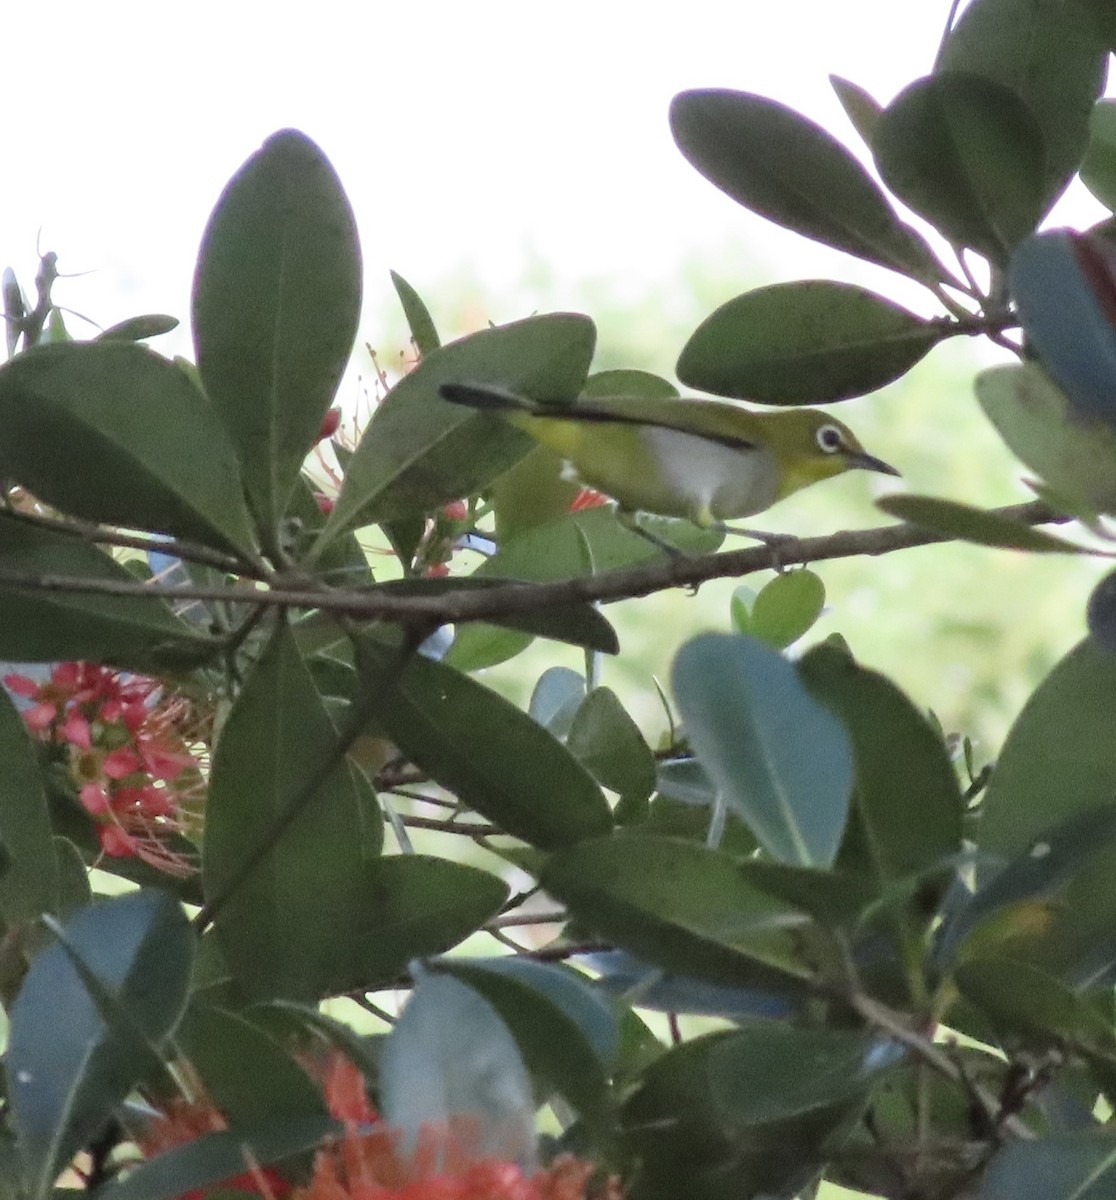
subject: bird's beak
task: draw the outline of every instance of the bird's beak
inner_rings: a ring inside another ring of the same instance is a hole
[[[899,477],[901,472],[881,459],[862,451],[851,453],[846,457],[850,466],[893,476]]]

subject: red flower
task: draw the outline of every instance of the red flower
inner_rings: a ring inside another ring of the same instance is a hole
[[[341,421],[341,409],[338,407],[333,407],[324,416],[321,424],[318,436],[319,441],[325,440],[333,437],[340,427]]]

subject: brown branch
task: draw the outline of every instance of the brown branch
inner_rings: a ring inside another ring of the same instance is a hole
[[[0,568],[0,587],[37,594],[61,593],[118,596],[157,596],[165,600],[217,600],[287,608],[317,609],[360,620],[382,620],[408,624],[437,624],[492,620],[580,602],[608,602],[637,597],[674,587],[694,588],[713,579],[745,576],[764,569],[865,555],[878,556],[902,549],[957,540],[902,521],[886,526],[801,539],[790,537],[774,546],[764,545],[700,556],[664,556],[646,564],[548,583],[513,582],[480,590],[449,590],[437,596],[396,595],[386,588],[330,589],[311,586],[285,586],[278,576],[270,587],[239,584],[217,587],[186,585],[151,587],[138,581],[94,579]],[[1067,522],[1071,519],[1036,501],[990,510],[996,515],[1032,525]]]

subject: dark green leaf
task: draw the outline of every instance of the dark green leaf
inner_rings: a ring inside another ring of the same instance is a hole
[[[326,1114],[321,1089],[279,1044],[247,1016],[229,1012],[195,1001],[187,1012],[177,1037],[183,1053],[197,1072],[209,1098],[234,1127],[262,1127],[271,1120]]]
[[[376,958],[369,931],[376,918],[374,872],[382,841],[382,815],[367,786],[360,787],[356,771],[341,755],[335,730],[289,631],[280,626],[228,715],[215,751],[207,803],[203,880],[209,901],[229,895],[217,916],[217,929],[230,966],[244,987],[254,996],[311,999],[369,984],[367,959]]]
[[[696,757],[718,788],[724,801],[748,824],[764,848],[778,861],[804,866],[832,865],[845,827],[853,778],[853,761],[848,740],[839,722],[812,698],[799,681],[792,665],[776,652],[746,635],[704,634],[686,644],[676,657],[673,672],[674,692]]]
[[[877,507],[891,515],[946,537],[998,548],[1021,550],[1042,553],[1091,553],[1088,549],[1009,517],[963,504],[938,498],[905,494],[889,496],[877,501]]]
[[[468,806],[497,824],[500,828],[543,849],[551,849],[607,831],[612,821],[608,805],[589,772],[557,741],[535,721],[500,696],[453,669],[414,655],[399,675],[394,657],[372,642],[364,642],[365,660],[361,665],[362,681],[374,695],[375,716],[389,737],[407,757]]]
[[[420,357],[427,355],[438,349],[441,343],[433,321],[425,304],[412,286],[398,273],[390,271],[392,282],[403,309],[411,334],[411,338]]]
[[[942,270],[921,238],[898,220],[881,191],[857,160],[825,130],[780,103],[752,94],[716,89],[683,92],[672,101],[670,116],[672,131],[679,148],[696,169],[735,200],[758,213],[805,236],[920,279],[939,279]]]
[[[649,372],[636,369],[613,369],[594,373],[588,377],[580,395],[587,397],[634,396],[645,396],[651,399],[663,397],[676,397],[679,393],[671,382]]]
[[[588,318],[574,314],[550,314],[480,331],[431,353],[390,391],[365,431],[346,472],[345,481],[322,540],[344,529],[429,511],[438,505],[478,492],[535,445],[534,441],[501,419],[442,401],[437,388],[448,381],[497,385],[548,402],[572,401],[582,389],[595,343],[595,328]]]
[[[618,653],[619,643],[611,625],[590,602],[575,602],[539,611],[511,612],[506,616],[489,618],[492,623],[523,632],[610,654]],[[445,594],[457,594],[488,590],[512,584],[518,580],[497,578],[487,574],[474,576],[400,580],[380,585],[377,590],[389,595],[436,599]]]
[[[254,1165],[265,1166],[314,1149],[328,1137],[342,1132],[339,1124],[331,1118],[316,1115],[269,1122],[261,1129],[246,1129],[208,1134],[139,1164],[124,1177],[105,1184],[100,1190],[101,1200],[175,1200],[195,1189],[207,1189],[243,1174]]]
[[[1045,172],[1042,190],[1043,212],[1053,204],[1077,169],[1085,148],[1090,108],[1103,92],[1107,73],[1107,51],[1088,9],[1093,0],[1000,0],[972,0],[945,42],[936,70],[972,72],[1009,88],[1030,108],[1040,127],[1045,155]]]
[[[980,849],[1010,858],[1026,850],[1037,839],[1046,837],[1050,828],[1071,816],[1111,802],[1116,791],[1116,741],[1110,736],[1116,716],[1116,658],[1087,639],[1065,656],[1035,690],[1009,732],[983,802],[977,839]]]
[[[494,1007],[514,1037],[532,1077],[559,1092],[576,1111],[592,1123],[602,1126],[607,1112],[608,1076],[616,1050],[616,1019],[607,1001],[581,976],[566,968],[510,956],[497,959],[441,959],[436,966],[474,989]]]
[[[949,72],[926,77],[911,84],[882,112],[875,130],[874,147],[879,172],[890,190],[933,225],[952,243],[970,248],[1003,265],[1012,247],[1035,228],[1045,208],[1044,185],[1045,162],[1041,129],[1025,103],[1003,85],[977,75]]]
[[[44,347],[18,356],[0,370],[0,422],[5,430],[1,461],[5,473],[30,489],[38,498],[70,514],[91,520],[196,540],[252,557],[255,543],[235,456],[221,418],[206,398],[174,364],[142,346],[124,340]]]
[[[88,868],[77,847],[65,837],[55,836],[53,842],[57,859],[58,890],[57,913],[64,918],[68,918],[79,908],[91,902],[92,896]]]
[[[979,1200],[1017,1200],[1021,1197],[1030,1197],[1034,1200],[1109,1200],[1116,1185],[1116,1150],[1109,1129],[1049,1135],[1033,1140],[1015,1140],[1002,1147],[988,1164]]]
[[[724,983],[755,984],[793,990],[806,977],[806,966],[798,960],[795,932],[809,921],[797,910],[756,889],[744,879],[732,856],[680,840],[636,834],[625,834],[583,842],[553,855],[542,870],[544,890],[567,904],[579,923],[651,964],[681,974]]]
[[[143,1039],[158,1043],[177,1023],[185,1000],[193,948],[192,932],[178,903],[161,892],[141,891],[79,910],[63,927],[70,953],[57,943],[36,957],[12,1009],[7,1061],[8,1092],[31,1198],[47,1197],[57,1176],[103,1124],[107,1116],[150,1066],[149,1050]],[[126,1016],[129,1028],[108,1024],[69,955],[77,954]]]
[[[654,757],[642,734],[613,691],[605,686],[592,689],[578,708],[569,731],[567,742],[568,749],[594,776],[602,785],[617,793],[628,803],[646,801],[656,786],[656,766]]]
[[[458,670],[469,673],[488,668],[509,660],[525,650],[535,640],[532,635],[482,622],[473,622],[455,631],[454,641],[442,661]]]
[[[851,741],[854,761],[854,808],[870,846],[872,868],[882,886],[933,867],[960,850],[963,801],[952,764],[939,733],[890,680],[855,663],[846,653],[821,645],[808,652],[799,665],[800,676],[812,695],[840,719]]]
[[[1110,653],[1116,652],[1116,570],[1105,575],[1090,594],[1086,610],[1086,622],[1090,635],[1097,644]]]
[[[361,257],[353,213],[335,172],[318,146],[300,132],[288,129],[272,135],[233,177],[220,198],[204,233],[193,287],[192,316],[197,363],[205,390],[223,417],[239,457],[244,484],[262,536],[273,539],[304,458],[316,442],[323,417],[331,404],[351,350],[361,306]]]
[[[724,304],[702,322],[683,348],[676,369],[682,383],[723,396],[769,404],[827,403],[865,394],[901,377],[952,330],[949,323],[927,321],[859,286],[824,279],[772,285],[745,293]]]
[[[85,660],[147,670],[194,666],[214,655],[219,644],[176,617],[151,587],[149,596],[87,594],[80,591],[80,582],[136,585],[135,577],[100,549],[81,540],[0,515],[0,659],[17,662]],[[18,590],[14,582],[21,576],[35,580],[43,577],[75,579],[76,589]]]
[[[810,915],[820,924],[828,928],[851,924],[858,920],[871,903],[878,899],[878,890],[866,875],[831,869],[823,870],[801,867],[793,867],[763,859],[752,857],[739,861],[739,868],[745,880],[754,887]]]
[[[824,584],[819,576],[807,568],[779,573],[764,586],[748,605],[739,600],[734,592],[732,610],[734,623],[738,632],[750,634],[776,649],[784,649],[802,637],[814,624],[821,614],[825,600]]]
[[[875,126],[883,107],[862,86],[831,73],[829,81],[848,118],[866,146],[871,147]]]
[[[126,319],[106,329],[95,338],[96,341],[120,340],[125,341],[138,341],[168,333],[178,327],[179,323],[178,319],[172,316],[163,314],[149,314]]]
[[[0,690],[0,797],[0,843],[6,856],[5,868],[0,877],[0,912],[7,927],[36,919],[43,913],[57,911],[59,898],[59,873],[42,774],[37,753],[21,716],[6,691]]]
[[[1100,100],[1094,108],[1089,123],[1089,137],[1087,149],[1080,169],[1081,179],[1097,199],[1111,210],[1116,209],[1116,100]]]

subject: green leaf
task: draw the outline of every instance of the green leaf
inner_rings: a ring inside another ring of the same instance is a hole
[[[1089,139],[1080,171],[1082,181],[1094,196],[1110,210],[1116,209],[1116,100],[1102,100],[1095,105],[1089,121]]]
[[[0,649],[0,659],[16,662],[84,660],[149,671],[194,666],[213,656],[219,644],[176,617],[152,586],[150,596],[83,594],[80,582],[137,585],[135,577],[100,549],[79,539],[0,515]],[[79,585],[72,591],[62,588],[20,591],[3,576],[71,578]]]
[[[237,978],[252,996],[313,999],[369,984],[369,960],[377,961],[368,930],[375,906],[374,870],[382,845],[382,816],[371,792],[340,752],[336,732],[288,629],[280,625],[230,711],[214,753],[207,804],[203,878],[208,901],[231,895],[220,906],[216,922],[223,950]]]
[[[732,604],[733,621],[738,632],[750,634],[776,649],[784,649],[798,640],[814,625],[823,610],[825,599],[824,584],[819,576],[807,568],[779,573],[753,597],[749,606],[736,596],[744,589],[735,589]]]
[[[529,715],[556,738],[564,741],[568,735],[574,719],[586,696],[586,682],[583,675],[569,668],[557,666],[548,668],[539,677],[532,692],[528,708]]]
[[[778,102],[746,93],[715,89],[684,92],[674,98],[670,112],[672,133],[683,154],[698,171],[742,205],[798,233],[918,279],[937,280],[943,271],[922,239],[898,219],[879,188],[856,159],[825,130]]]
[[[8,859],[0,878],[0,910],[6,927],[35,919],[45,912],[57,911],[59,900],[59,870],[39,759],[22,717],[6,691],[0,691],[0,796],[0,843]]]
[[[434,965],[476,991],[493,1006],[514,1038],[533,1079],[558,1092],[578,1113],[602,1131],[608,1111],[608,1077],[616,1051],[616,1019],[608,1002],[584,977],[567,968],[510,956],[496,959],[441,959]]]
[[[109,341],[44,347],[20,355],[0,369],[0,421],[4,429],[2,470],[47,503],[80,518],[199,541],[252,558],[255,544],[236,459],[220,416],[185,374],[169,360],[129,341]]]
[[[984,0],[972,0],[947,37],[935,70],[972,72],[1011,89],[1032,111],[1041,131],[1045,162],[1041,210],[1047,212],[1077,170],[1085,149],[1089,113],[1094,102],[1103,94],[1107,72],[1107,50],[1089,10],[1090,0]]]
[[[672,383],[661,377],[646,371],[635,369],[612,369],[594,373],[588,377],[581,392],[581,396],[597,398],[617,396],[630,397],[642,396],[650,399],[676,397],[680,394]]]
[[[927,321],[886,299],[856,285],[825,280],[814,280],[772,285],[747,292],[725,303],[702,322],[685,344],[676,367],[681,382],[718,395],[770,404],[830,403],[871,392],[902,376],[951,331],[949,323]]]
[[[482,330],[430,353],[391,390],[367,427],[347,469],[344,483],[322,538],[323,542],[343,529],[423,513],[449,501],[477,493],[535,445],[534,441],[501,419],[442,401],[437,388],[448,381],[497,385],[548,402],[572,402],[584,383],[595,344],[595,327],[586,316],[559,313],[529,318],[509,325]]]
[[[317,1148],[328,1137],[342,1132],[339,1123],[328,1117],[316,1115],[269,1122],[259,1129],[244,1129],[208,1134],[135,1165],[122,1180],[118,1177],[99,1188],[102,1200],[175,1200],[195,1189],[205,1189],[241,1175],[253,1165],[265,1166]]]
[[[489,622],[511,629],[614,655],[619,651],[619,642],[611,625],[590,602],[575,601],[540,611],[511,612],[506,616],[489,618]],[[399,580],[380,585],[375,590],[388,595],[435,599],[445,595],[466,594],[511,585],[519,581],[474,574],[473,576]]]
[[[940,734],[888,678],[860,666],[845,653],[824,645],[810,650],[799,664],[799,674],[812,695],[839,718],[851,741],[854,763],[854,810],[863,829],[877,879],[883,886],[936,866],[960,850],[963,801],[952,764]]]
[[[453,643],[442,661],[462,672],[470,673],[500,664],[518,655],[534,641],[533,635],[510,629],[481,622],[473,622],[456,630]]]
[[[196,1000],[188,1009],[177,1037],[184,1055],[198,1074],[208,1097],[234,1128],[262,1127],[271,1120],[327,1114],[320,1088],[282,1047],[246,1014],[231,1013]]]
[[[1094,512],[1116,512],[1116,434],[1107,422],[1082,414],[1036,362],[991,367],[978,375],[974,386],[979,403],[1010,450],[1052,488],[1082,510]]]
[[[1034,1140],[1015,1140],[1002,1147],[987,1165],[979,1200],[1016,1200],[1025,1196],[1040,1200],[1063,1198],[1070,1200],[1108,1200],[1116,1183],[1116,1149],[1109,1129],[1050,1134]]]
[[[798,957],[797,933],[809,920],[797,910],[755,888],[741,875],[732,856],[681,840],[632,833],[587,841],[554,854],[542,868],[544,890],[565,903],[580,924],[656,967],[721,983],[754,984],[796,992],[808,970]]]
[[[589,692],[576,711],[567,739],[567,747],[601,784],[617,794],[628,804],[647,801],[657,784],[655,759],[640,730],[612,690],[606,687],[598,687]]]
[[[956,539],[992,547],[1043,553],[1089,554],[1090,550],[1006,516],[960,503],[933,497],[904,494],[888,496],[877,501],[877,506],[884,512],[949,539]]]
[[[1116,790],[1116,744],[1110,734],[1116,715],[1116,658],[1086,639],[1067,654],[1043,680],[1027,702],[1008,734],[984,799],[977,834],[979,848],[1010,858],[1026,850],[1035,840],[1046,836],[1050,828],[1076,814],[1111,802]]]
[[[349,357],[357,327],[361,298],[361,257],[353,213],[335,171],[318,146],[299,131],[287,129],[272,135],[235,175],[221,195],[203,236],[193,288],[192,319],[197,362],[204,388],[223,417],[239,458],[245,486],[262,538],[273,540],[305,455],[312,449]]]
[[[411,338],[421,358],[440,348],[441,343],[436,329],[427,307],[413,287],[398,273],[390,271],[391,279],[401,304],[411,333]]]
[[[879,117],[883,110],[883,106],[858,84],[834,74],[829,74],[829,81],[846,115],[866,146],[871,147],[875,127]]]
[[[545,729],[505,699],[453,669],[418,656],[411,656],[399,672],[397,657],[366,638],[360,668],[363,684],[374,695],[374,716],[389,737],[411,761],[468,806],[510,833],[543,849],[551,849],[607,831],[612,821],[608,805],[589,772]]]
[[[884,111],[876,125],[874,147],[878,169],[887,186],[912,209],[936,227],[951,243],[972,248],[997,263],[1005,263],[1012,247],[1035,228],[1043,212],[1045,162],[1041,129],[1025,103],[1003,85],[974,74],[942,73],[914,81]]]
[[[95,998],[91,996],[67,950],[55,943],[34,959],[12,1010],[7,1060],[8,1092],[29,1191],[33,1200],[49,1196],[57,1175],[101,1128],[107,1116],[150,1067],[148,1048],[134,1034],[106,1021]],[[185,1001],[193,949],[192,932],[178,903],[159,891],[140,891],[79,910],[63,927],[70,952],[80,956],[142,1037],[157,1043],[169,1034],[179,1019]]]
[[[177,318],[164,314],[149,314],[125,319],[102,331],[93,341],[119,340],[126,341],[138,341],[157,336],[173,331],[180,323]]]
[[[745,635],[704,634],[682,646],[673,668],[674,690],[687,735],[699,762],[719,789],[722,799],[747,823],[768,853],[778,861],[804,866],[831,866],[844,833],[853,778],[853,761],[848,740],[839,722],[812,698],[799,681],[791,664],[770,648]]]

